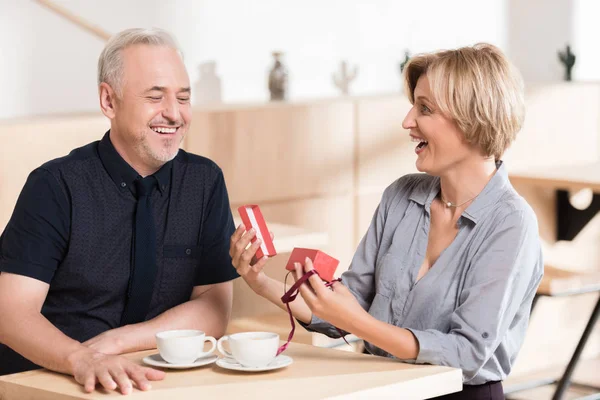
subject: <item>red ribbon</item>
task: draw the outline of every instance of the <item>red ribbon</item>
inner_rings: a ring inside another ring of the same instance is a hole
[[[282,302],[286,305],[290,319],[292,327],[286,343],[284,344],[278,349],[277,354],[278,355],[285,351],[293,337],[295,330],[295,321],[290,308],[289,303],[295,300],[295,299],[299,293],[299,289],[302,284],[310,278],[313,274],[319,275],[317,271],[313,269],[307,272],[297,281],[292,286],[281,298]],[[342,280],[338,278],[333,280],[330,283],[326,281],[325,286],[329,288],[336,282],[340,282]],[[350,345],[346,339],[344,334],[341,330],[336,327],[341,336],[348,345]]]

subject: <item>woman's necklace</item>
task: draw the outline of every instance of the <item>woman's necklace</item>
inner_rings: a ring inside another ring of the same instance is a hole
[[[440,196],[442,201],[446,207],[450,208],[453,207],[455,208],[460,207],[465,204],[473,200],[477,197],[477,195],[470,199],[460,204],[456,204],[449,201],[446,201],[440,191]]]

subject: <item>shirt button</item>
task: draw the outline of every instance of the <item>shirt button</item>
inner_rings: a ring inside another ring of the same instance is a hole
[[[186,255],[190,255],[191,253],[191,249],[189,248],[188,247],[185,251]]]
[[[489,335],[487,332],[484,332],[482,335],[483,338],[486,339],[490,336]]]
[[[123,188],[127,186],[128,185],[124,182],[121,182],[121,187],[123,187]]]

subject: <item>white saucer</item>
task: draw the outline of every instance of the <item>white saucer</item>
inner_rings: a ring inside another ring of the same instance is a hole
[[[231,370],[241,371],[248,372],[257,372],[274,370],[286,367],[293,363],[293,359],[291,357],[284,355],[278,355],[271,363],[266,366],[262,367],[247,367],[243,366],[233,359],[229,358],[221,358],[215,363],[220,367]]]
[[[146,364],[152,366],[165,368],[178,369],[185,369],[198,367],[203,366],[214,363],[218,358],[218,356],[213,354],[196,359],[193,363],[183,364],[172,364],[167,362],[161,357],[159,353],[158,353],[145,357],[142,361]]]

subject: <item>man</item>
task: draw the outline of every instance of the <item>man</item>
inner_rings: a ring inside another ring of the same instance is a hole
[[[132,391],[132,380],[142,391],[150,388],[150,381],[163,379],[164,372],[138,366],[117,354],[155,348],[155,334],[160,331],[181,328],[202,330],[217,338],[224,334],[232,306],[232,279],[237,277],[229,255],[229,239],[234,229],[227,192],[221,170],[210,160],[178,150],[189,127],[191,116],[189,79],[179,51],[172,37],[162,30],[131,29],[117,34],[108,42],[99,59],[98,77],[100,104],[103,113],[110,119],[111,127],[102,140],[72,151],[68,156],[48,162],[31,173],[22,191],[11,219],[0,240],[0,375],[42,367],[71,375],[91,393],[97,383],[110,390],[119,388],[124,395]]]

